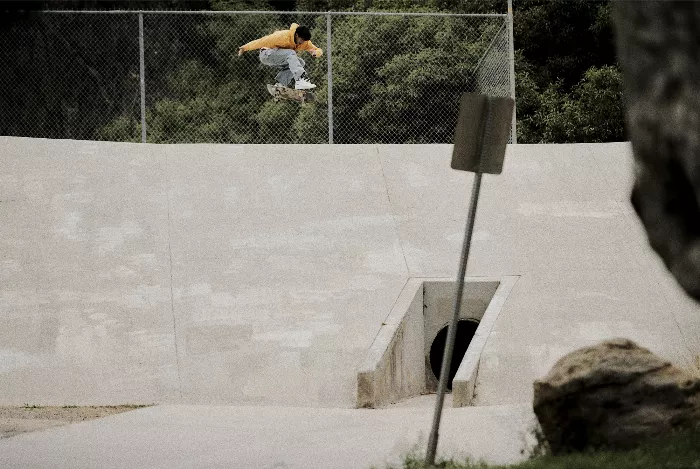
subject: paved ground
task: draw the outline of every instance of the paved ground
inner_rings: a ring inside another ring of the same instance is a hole
[[[0,467],[19,469],[176,469],[207,468],[306,469],[313,468],[336,469],[368,469],[372,466],[385,469],[387,463],[398,464],[407,454],[425,452],[432,416],[432,408],[369,410],[272,407],[169,406],[165,405],[133,411],[102,419],[0,440]],[[463,460],[467,457],[503,464],[525,458],[521,451],[535,441],[528,436],[534,417],[528,406],[512,406],[448,409],[443,415],[439,452],[442,457]]]
[[[319,146],[150,145],[0,138],[0,405],[83,405],[189,403],[353,408],[356,368],[409,277],[454,277],[457,270],[472,176],[450,170],[451,145]],[[689,366],[700,352],[700,323],[696,306],[683,297],[650,250],[627,201],[631,172],[629,144],[519,145],[508,149],[503,175],[484,177],[468,276],[520,275],[483,352],[476,401],[483,405],[529,402],[533,380],[544,374],[555,360],[574,348],[609,337],[626,336],[681,365]]]

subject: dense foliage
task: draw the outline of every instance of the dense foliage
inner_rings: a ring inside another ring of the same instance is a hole
[[[273,10],[273,15],[192,15],[148,13],[144,17],[147,134],[150,142],[321,143],[327,141],[326,58],[304,56],[309,74],[318,85],[316,105],[299,107],[295,102],[272,103],[262,85],[272,81],[274,72],[260,65],[254,52],[236,56],[239,45],[295,22],[311,25],[314,43],[326,50],[326,17],[297,15],[288,11],[361,10],[475,12],[505,13],[506,0],[325,0],[269,1],[258,0],[66,1],[33,0],[0,4],[0,41],[11,46],[0,49],[0,135],[140,141],[139,18],[133,14],[46,14],[38,10],[84,9],[97,10]],[[451,141],[459,93],[476,90],[475,67],[503,23],[498,19],[476,21],[446,17],[353,16],[333,18],[333,101],[334,141],[338,143],[418,143]],[[592,142],[624,140],[620,73],[616,65],[608,1],[568,0],[514,0],[518,137],[520,142]]]

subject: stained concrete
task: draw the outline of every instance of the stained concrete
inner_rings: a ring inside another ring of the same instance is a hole
[[[0,146],[0,404],[75,405],[186,403],[319,407],[354,407],[356,370],[407,281],[416,277],[453,277],[457,271],[472,177],[450,169],[451,145],[324,146],[149,145],[45,140],[1,137]],[[524,145],[509,146],[502,176],[484,176],[467,276],[519,276],[482,351],[475,403],[481,405],[530,402],[533,380],[544,375],[555,361],[570,350],[618,335],[627,337],[684,367],[700,355],[698,307],[682,295],[649,248],[628,201],[631,172],[630,145],[624,144]]]

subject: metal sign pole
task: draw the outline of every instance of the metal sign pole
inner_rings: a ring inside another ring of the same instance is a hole
[[[426,464],[433,465],[435,460],[441,416],[451,363],[462,299],[468,258],[481,182],[482,174],[476,172],[472,193],[465,237],[462,251],[454,305],[454,314],[448,329],[448,335],[447,344],[444,351],[437,393],[437,397],[432,427],[428,445]]]
[[[444,396],[449,378],[450,370],[463,294],[468,259],[477,207],[482,175],[481,169],[484,158],[484,145],[483,138],[485,129],[490,125],[491,103],[488,99],[485,104],[486,116],[479,124],[479,134],[480,138],[476,141],[477,149],[476,153],[479,158],[479,167],[475,175],[461,256],[454,305],[452,321],[449,325],[447,343],[444,350],[440,374],[432,428],[430,434],[426,459],[426,464],[434,465],[439,435],[439,428],[444,401]]]
[[[425,463],[429,466],[434,465],[439,435],[439,428],[444,401],[444,397],[449,379],[458,324],[461,309],[467,266],[483,173],[500,174],[502,168],[514,104],[513,98],[497,98],[484,95],[465,93],[461,98],[459,115],[456,129],[452,163],[452,168],[475,173],[465,235],[462,250],[454,303],[453,317],[449,325],[447,342],[443,355],[432,427],[429,439]]]

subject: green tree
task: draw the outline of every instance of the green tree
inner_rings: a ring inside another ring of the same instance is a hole
[[[373,138],[383,142],[418,143],[450,142],[453,138],[458,106],[456,90],[465,90],[470,79],[470,64],[458,63],[448,66],[452,52],[439,49],[425,48],[414,54],[407,53],[395,56],[377,71],[380,81],[372,87],[372,97],[360,111],[359,116],[368,123],[368,128]]]
[[[461,18],[419,17],[405,17],[401,16],[371,17],[349,17],[334,21],[334,70],[334,117],[336,124],[336,141],[344,143],[369,143],[450,142],[453,134],[459,95],[470,87],[475,65],[485,50],[496,27],[495,23],[465,21]]]
[[[541,88],[560,80],[563,87],[568,91],[578,83],[587,69],[592,66],[599,66],[615,64],[615,57],[609,18],[609,1],[574,0],[515,0],[514,5],[514,37],[515,47],[522,52],[523,56],[534,68],[534,79]]]
[[[543,125],[534,117],[541,104],[541,92],[533,77],[533,73],[532,69],[523,57],[521,51],[516,51],[515,58],[515,68],[516,72],[515,81],[515,87],[517,114],[516,112],[517,122],[516,128],[517,132],[518,142],[525,143],[536,143],[541,141],[542,130]]]
[[[561,83],[549,85],[538,97],[540,101],[534,112],[526,119],[526,123],[519,131],[519,137],[531,142],[552,143],[600,142],[619,141],[624,140],[624,121],[621,72],[614,66],[592,67],[585,73],[584,77],[570,93],[563,91]]]
[[[54,138],[92,139],[100,128],[116,116],[138,113],[138,24],[136,15],[61,15],[36,12],[19,12],[3,18],[4,25],[0,30],[0,42],[5,45],[0,51],[0,134],[7,135]]]
[[[147,115],[149,141],[294,142],[327,142],[326,58],[307,60],[307,69],[318,87],[316,104],[305,106],[270,103],[263,84],[271,82],[275,72],[260,65],[255,53],[236,56],[239,45],[297,21],[313,27],[314,42],[325,49],[325,16],[301,17],[297,13],[280,11],[273,15],[145,15]],[[474,67],[503,20],[470,21],[461,18],[389,17],[333,17],[334,137],[335,142],[450,142],[460,92],[475,89]],[[18,2],[6,2],[0,38],[7,47],[0,50],[0,107],[0,130],[3,134],[65,138],[140,140],[140,100],[138,54],[138,25],[136,15],[52,15],[22,12]],[[603,141],[622,138],[622,103],[609,18],[610,1],[558,0],[514,0],[518,131],[520,142]],[[295,7],[308,10],[369,8],[400,11],[504,12],[505,0],[332,0],[300,0],[293,2],[254,0],[160,0],[148,4],[159,9],[190,8],[275,10]],[[51,1],[53,8],[121,8],[145,7],[144,1]],[[487,65],[494,68],[506,59],[490,54]],[[45,9],[48,1],[23,2]],[[482,91],[498,93],[497,89],[480,87]]]
[[[577,104],[576,112],[572,119],[578,124],[576,127],[579,133],[575,140],[590,142],[625,141],[624,121],[623,84],[621,70],[616,66],[591,67],[586,73],[582,82],[574,92],[574,99]]]
[[[0,52],[0,134],[36,137],[90,139],[108,138],[133,141],[141,133],[135,131],[140,118],[138,19],[136,14],[111,15],[101,14],[58,14],[39,11],[49,8],[58,9],[171,8],[175,6],[183,8],[206,7],[209,1],[90,1],[33,1],[0,3],[0,41],[5,45]],[[190,33],[185,26],[180,34]]]

